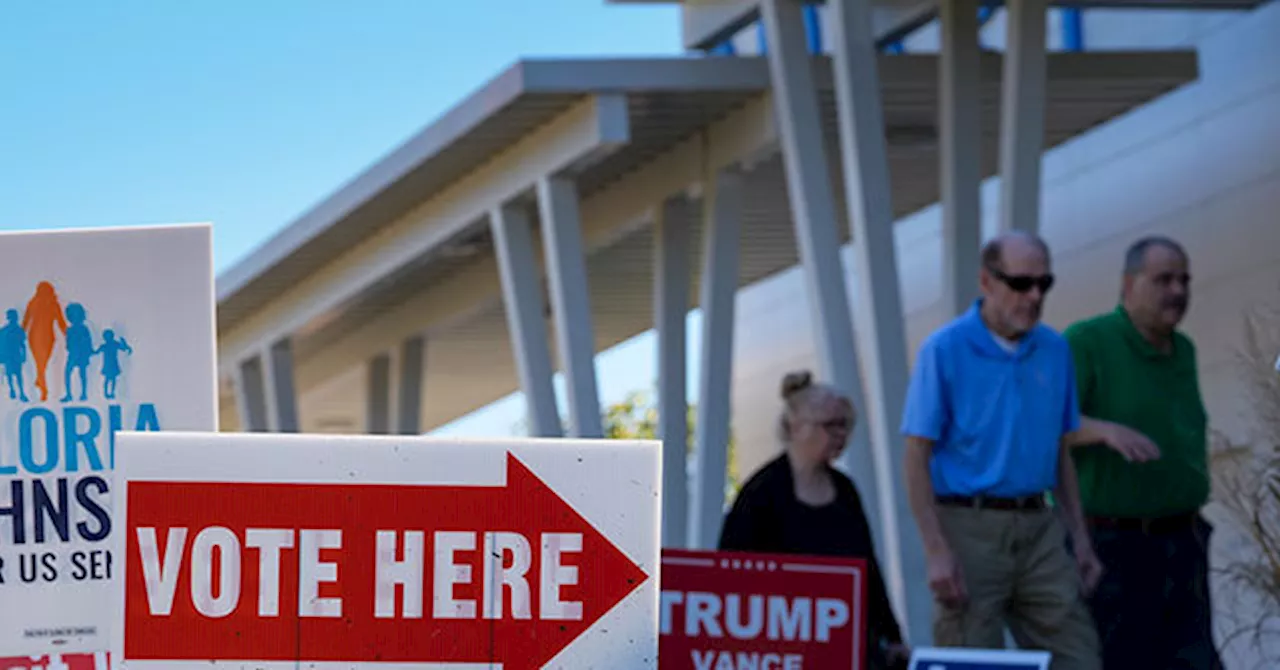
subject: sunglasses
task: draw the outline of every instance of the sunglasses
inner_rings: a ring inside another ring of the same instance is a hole
[[[1009,275],[996,269],[987,267],[989,272],[1012,290],[1018,293],[1027,293],[1034,287],[1039,288],[1042,294],[1046,294],[1053,286],[1055,279],[1052,273],[1040,276],[1022,275]]]

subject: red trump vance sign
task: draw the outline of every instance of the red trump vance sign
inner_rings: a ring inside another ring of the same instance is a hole
[[[659,668],[667,670],[863,670],[865,651],[865,565],[863,561],[748,553],[663,550],[660,611]]]

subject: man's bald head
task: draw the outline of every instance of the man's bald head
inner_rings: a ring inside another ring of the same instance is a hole
[[[981,253],[981,260],[984,267],[996,270],[1003,271],[1003,265],[1006,255],[1022,257],[1028,254],[1039,254],[1047,265],[1051,260],[1051,253],[1047,244],[1043,239],[1036,235],[1025,231],[1014,230],[1002,232],[990,240],[983,247]]]
[[[987,242],[981,252],[982,266],[980,276],[980,284],[984,298],[983,315],[989,326],[1003,337],[1017,339],[1032,329],[1040,319],[1046,294],[1053,284],[1053,276],[1050,269],[1051,257],[1049,247],[1039,236],[1023,231],[1006,231]]]

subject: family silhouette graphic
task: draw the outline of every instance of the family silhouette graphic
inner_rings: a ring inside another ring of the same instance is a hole
[[[16,309],[8,309],[6,313],[6,325],[0,329],[0,354],[2,358],[11,399],[18,397],[24,402],[28,401],[23,382],[23,368],[27,355],[26,334],[18,321],[18,313]]]
[[[0,329],[0,363],[4,368],[10,398],[28,402],[23,373],[29,352],[35,367],[35,387],[40,391],[39,400],[48,401],[47,368],[55,347],[58,333],[63,334],[65,351],[64,394],[60,401],[69,402],[76,398],[73,389],[75,376],[79,379],[79,401],[88,400],[88,369],[94,355],[102,354],[103,395],[109,399],[115,398],[118,380],[122,373],[120,353],[132,354],[133,350],[127,341],[110,329],[103,330],[101,345],[95,347],[85,307],[81,303],[72,302],[63,307],[56,291],[50,282],[41,281],[20,320],[17,309],[7,309],[4,324]]]

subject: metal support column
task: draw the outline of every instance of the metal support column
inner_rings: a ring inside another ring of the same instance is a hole
[[[1046,46],[1047,0],[1008,0],[1007,5],[1007,44],[1004,57],[1000,147],[1001,193],[1000,230],[1021,230],[1036,234],[1039,230],[1041,163],[1045,130],[1047,61]]]
[[[422,392],[424,383],[425,339],[421,334],[406,339],[401,346],[399,365],[399,378],[397,400],[396,433],[402,435],[417,435],[422,433],[421,424]]]
[[[943,213],[943,298],[948,316],[960,315],[978,295],[977,277],[979,272],[981,236],[980,188],[981,184],[981,151],[979,19],[971,0],[943,0],[940,4],[941,46],[939,127],[941,188]]]
[[[520,206],[507,204],[491,212],[490,222],[498,264],[507,322],[516,368],[525,400],[530,435],[534,437],[558,437],[563,435],[552,379],[553,372],[544,317],[546,306],[542,294],[540,277],[533,248],[531,222],[528,213]]]
[[[265,432],[269,430],[266,394],[266,384],[261,355],[255,355],[239,363],[236,370],[235,388],[240,427],[243,432]]]
[[[731,405],[730,401],[735,304],[738,281],[739,249],[743,192],[742,175],[726,169],[710,178],[703,199],[704,233],[700,299],[703,323],[701,366],[695,435],[696,483],[691,509],[691,548],[710,549],[717,545],[724,510],[728,444],[730,437]]]
[[[542,237],[561,364],[567,392],[570,432],[573,437],[586,438],[602,437],[603,432],[595,364],[595,340],[590,307],[586,267],[582,238],[577,186],[570,178],[553,176],[541,179],[537,186]]]
[[[859,376],[859,367],[840,248],[836,208],[817,93],[805,44],[805,35],[800,3],[795,0],[766,0],[761,5],[762,19],[774,48],[768,55],[774,100],[793,222],[810,304],[810,312],[821,379],[847,394],[861,413],[865,407]],[[875,469],[866,422],[859,421],[841,460],[858,487],[872,533],[879,543],[882,535]]]
[[[898,512],[910,510],[905,487],[896,484],[903,470],[904,441],[898,430],[908,378],[905,329],[897,268],[889,170],[876,49],[872,31],[870,3],[852,0],[831,3],[834,37],[835,83],[846,198],[856,257],[857,314],[867,403],[865,414],[875,450],[883,528],[897,531],[883,533],[888,582],[911,641],[918,646],[931,638],[933,600],[925,579],[926,567],[921,539],[912,523],[898,523]]]
[[[689,520],[687,449],[688,429],[686,325],[690,307],[691,259],[690,231],[687,218],[688,203],[682,198],[673,198],[664,203],[655,225],[654,300],[658,355],[658,393],[659,415],[658,437],[663,441],[663,480],[662,543],[664,547],[686,548]]]
[[[268,349],[264,376],[268,413],[268,425],[272,431],[285,433],[295,433],[300,431],[294,377],[294,368],[291,341],[289,338],[284,338],[273,343]]]
[[[391,356],[384,352],[376,355],[367,362],[366,416],[366,433],[376,435],[385,435],[390,433],[391,417]]]

